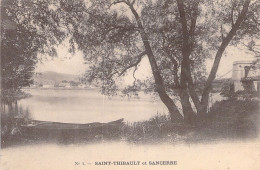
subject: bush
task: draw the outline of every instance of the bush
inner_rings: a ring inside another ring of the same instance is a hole
[[[224,101],[216,102],[211,108],[208,117],[206,128],[211,132],[210,137],[232,138],[249,138],[258,136],[259,122],[259,102],[255,101],[245,100],[222,100]]]
[[[259,104],[257,101],[243,100],[224,100],[215,103],[211,108],[208,114],[208,116],[203,119],[203,124],[200,126],[192,126],[188,124],[182,123],[172,123],[169,118],[165,115],[161,115],[159,114],[149,120],[145,121],[131,123],[127,123],[122,130],[122,138],[129,142],[143,142],[148,143],[159,142],[163,141],[166,142],[184,142],[213,141],[226,139],[239,139],[254,138],[258,136],[259,113]]]

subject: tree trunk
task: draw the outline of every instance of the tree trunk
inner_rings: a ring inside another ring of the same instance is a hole
[[[188,72],[189,70],[189,62],[188,64],[187,60],[183,59],[181,67],[181,72],[180,87],[179,94],[181,101],[183,112],[185,122],[190,123],[188,124],[193,124],[195,120],[196,115],[191,106],[191,104],[189,98],[190,97],[188,91],[187,70]],[[187,56],[183,57],[186,58],[187,58]]]
[[[183,120],[183,119],[177,107],[173,101],[166,92],[164,83],[159,70],[155,57],[153,53],[150,45],[149,40],[143,27],[142,23],[138,14],[134,8],[131,4],[128,4],[132,12],[135,17],[138,27],[140,31],[141,37],[150,63],[153,75],[155,81],[156,89],[162,102],[165,104],[169,111],[171,119],[172,122],[177,121]]]
[[[207,80],[202,95],[201,101],[201,105],[199,111],[199,115],[204,117],[207,112],[207,108],[209,97],[210,90],[213,82],[215,78],[219,65],[220,61],[225,50],[228,45],[232,39],[236,34],[236,32],[239,28],[245,17],[248,10],[248,7],[250,3],[250,0],[246,0],[244,3],[243,8],[237,19],[235,23],[232,27],[230,31],[224,39],[223,39],[221,44],[216,54],[213,65]]]
[[[244,5],[243,3],[243,8],[237,19],[235,23],[228,34],[223,40],[218,50],[210,73],[203,91],[201,101],[199,101],[199,99],[194,89],[191,73],[189,62],[189,56],[191,52],[192,48],[192,44],[189,44],[189,38],[194,32],[196,24],[196,16],[193,18],[190,31],[190,34],[188,33],[186,16],[185,15],[185,11],[184,4],[182,0],[177,0],[177,4],[180,16],[180,21],[182,26],[183,44],[182,49],[183,59],[182,66],[183,64],[182,71],[187,74],[183,76],[181,76],[182,79],[185,78],[185,83],[188,82],[189,86],[189,92],[192,99],[195,105],[199,117],[203,117],[206,116],[209,97],[210,90],[212,85],[212,83],[215,78],[218,68],[222,55],[225,50],[227,46],[235,35],[237,30],[238,30],[246,15],[250,1],[251,0],[245,0]],[[183,87],[183,85],[185,84],[181,83]]]
[[[168,110],[170,115],[171,121],[172,122],[179,122],[183,120],[183,118],[180,113],[177,107],[173,101],[172,99],[168,98],[169,97],[162,95],[160,92],[159,94],[160,98],[163,103],[164,103]]]
[[[183,110],[184,118],[184,119],[187,123],[194,124],[195,122],[196,116],[191,106],[189,99],[189,93],[188,88],[189,78],[191,79],[190,81],[192,82],[191,72],[190,65],[190,60],[189,58],[192,51],[192,46],[189,42],[190,35],[189,35],[187,27],[187,22],[185,14],[184,5],[183,1],[181,0],[177,0],[177,4],[179,12],[180,18],[180,22],[182,26],[182,35],[183,39],[182,46],[182,56],[180,84],[181,88],[180,93],[181,102]],[[193,19],[191,31],[192,30],[196,29],[195,28],[196,19],[197,17]],[[191,97],[192,97],[196,94],[194,93],[193,93]],[[195,106],[197,106],[197,103],[195,103]],[[193,33],[193,31],[190,32]]]
[[[179,92],[179,94],[181,101],[182,108],[184,117],[184,121],[187,123],[192,124],[194,124],[196,119],[196,116],[192,108],[189,100],[189,96],[186,90],[181,89]]]

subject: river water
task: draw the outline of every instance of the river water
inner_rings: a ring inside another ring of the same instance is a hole
[[[168,113],[166,108],[161,101],[156,98],[149,95],[144,94],[140,94],[140,98],[138,99],[116,96],[110,98],[101,94],[98,90],[92,90],[60,89],[25,89],[25,92],[29,93],[33,96],[19,101],[18,105],[24,109],[28,109],[31,114],[32,119],[39,120],[60,122],[71,123],[79,123],[102,122],[107,122],[119,119],[124,118],[124,120],[129,122],[146,120],[157,114],[166,114]]]
[[[158,98],[147,94],[141,93],[138,99],[134,98],[130,98],[118,96],[108,97],[101,94],[98,90],[92,89],[84,89],[79,90],[75,89],[25,89],[25,92],[29,93],[33,96],[19,101],[19,106],[29,111],[32,119],[36,120],[51,121],[69,123],[77,123],[106,122],[113,121],[119,119],[124,118],[124,120],[130,122],[147,120],[152,117],[158,114],[168,114],[168,111],[164,104]],[[214,94],[210,99],[211,104],[218,100],[220,100],[223,98],[218,94]],[[180,110],[181,108],[180,103],[176,103]]]

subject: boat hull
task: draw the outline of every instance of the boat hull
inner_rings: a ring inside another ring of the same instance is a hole
[[[108,138],[118,137],[124,124],[123,119],[120,119],[115,121],[106,123],[100,123],[96,122],[87,124],[74,124],[66,123],[52,122],[34,121],[29,124],[21,125],[20,128],[21,133],[24,137],[38,139],[42,138],[66,140],[71,139],[90,139],[104,137],[110,137]]]

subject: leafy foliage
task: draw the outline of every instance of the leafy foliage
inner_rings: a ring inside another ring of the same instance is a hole
[[[77,44],[79,50],[84,52],[87,63],[91,65],[90,68],[86,74],[88,81],[95,81],[103,85],[103,92],[107,91],[109,95],[118,90],[117,84],[120,80],[119,76],[124,76],[127,71],[134,67],[138,68],[141,59],[143,58],[138,55],[144,50],[140,36],[140,30],[137,25],[129,8],[124,2],[129,1],[115,1],[99,0],[97,1],[61,1],[58,6],[65,12],[63,19],[70,30],[72,37],[70,41],[73,47]],[[222,41],[234,24],[243,7],[244,1],[184,1],[187,23],[189,25],[190,37],[189,39],[192,50],[189,60],[192,73],[193,81],[198,91],[203,91],[203,85],[206,81],[205,60],[214,56]],[[182,60],[182,53],[183,38],[180,33],[182,30],[179,13],[176,2],[167,0],[159,1],[147,1],[136,1],[134,7],[140,9],[140,19],[144,27],[161,73],[168,93],[175,94],[178,87],[177,83],[180,79],[180,68]],[[259,34],[259,21],[255,19],[260,17],[257,9],[259,3],[255,1],[250,6],[245,20],[231,43],[234,45],[241,43],[249,42],[249,37],[256,39]],[[144,82],[154,83],[154,81],[143,81],[143,83],[132,84],[137,88],[131,88],[135,91],[144,88]],[[192,29],[192,20],[197,15],[197,21]],[[130,92],[130,88],[123,90]],[[195,6],[199,3],[198,7]]]
[[[47,53],[51,56],[56,55],[55,47],[54,45],[62,41],[65,37],[65,32],[58,26],[57,15],[50,7],[49,1],[26,1],[4,0],[1,5],[1,66],[2,64],[1,71],[2,74],[1,79],[2,95],[3,99],[11,98],[14,100],[18,98],[14,96],[20,88],[31,85],[33,82],[32,77],[34,73],[35,65],[39,59],[37,57],[38,53]]]

